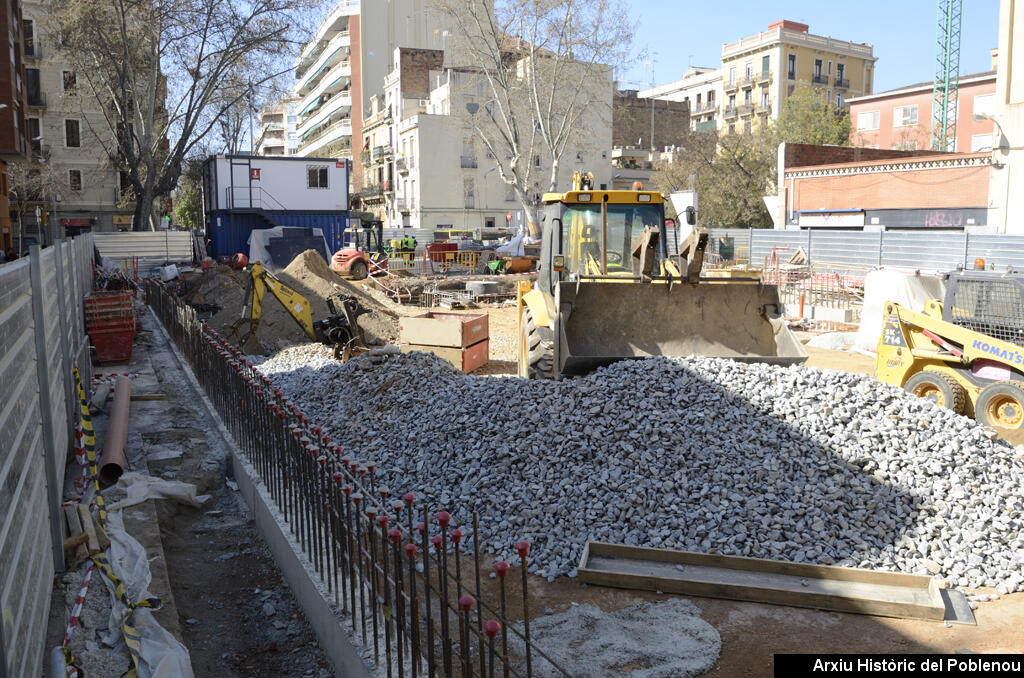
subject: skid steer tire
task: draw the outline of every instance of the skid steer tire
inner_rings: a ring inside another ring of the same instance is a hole
[[[967,398],[966,390],[953,376],[936,371],[922,371],[909,378],[904,386],[904,390],[911,395],[927,399],[958,414],[963,414],[966,408]]]
[[[364,280],[368,275],[368,269],[366,263],[358,261],[352,264],[350,268],[350,277],[356,280]]]
[[[979,423],[989,426],[1012,430],[1024,428],[1024,389],[1013,383],[1005,381],[991,384],[982,390],[975,404],[975,417]]]
[[[553,333],[551,329],[537,326],[528,307],[524,308],[521,320],[521,344],[519,360],[519,376],[531,379],[554,379],[554,350]]]

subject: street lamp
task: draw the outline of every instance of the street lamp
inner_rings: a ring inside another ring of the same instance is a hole
[[[1008,141],[1002,128],[998,120],[993,115],[982,113],[975,113],[971,118],[976,122],[984,122],[989,121],[993,122],[999,132],[1000,138],[997,147],[1002,153],[1008,150],[1008,143],[1003,143]],[[1004,165],[1001,163],[993,163],[993,167],[996,169],[1001,169]]]

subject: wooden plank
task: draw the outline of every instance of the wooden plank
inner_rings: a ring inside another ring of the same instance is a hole
[[[403,353],[418,351],[432,353],[443,359],[464,372],[468,373],[487,363],[489,359],[489,340],[486,339],[472,346],[462,349],[449,347],[401,343],[400,348]]]
[[[94,525],[91,514],[87,506],[78,503],[77,508],[84,531],[87,535],[87,548],[90,555],[94,555],[102,550]]]
[[[69,535],[75,537],[81,534],[85,533],[77,509],[75,505],[69,505],[63,507]],[[86,535],[86,540],[79,542],[75,548],[74,555],[74,560],[68,562],[75,562],[86,559],[89,555],[86,543],[88,539],[88,535]]]
[[[140,393],[138,394],[133,394],[129,397],[131,401],[148,401],[167,400],[167,393]]]
[[[785,605],[884,616],[938,620],[945,619],[946,608],[935,579],[927,576],[788,562],[588,542],[584,549],[578,570],[580,582],[614,587],[661,591],[689,595]]]

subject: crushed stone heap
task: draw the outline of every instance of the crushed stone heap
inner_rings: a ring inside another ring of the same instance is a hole
[[[259,368],[354,457],[377,460],[379,478],[397,494],[412,490],[465,525],[472,510],[480,512],[481,544],[491,554],[512,559],[515,539],[531,539],[531,568],[547,577],[574,573],[585,540],[939,575],[955,586],[997,586],[1003,592],[1024,589],[1024,459],[1010,446],[970,419],[862,375],[800,367],[786,368],[709,358],[625,360],[581,378],[557,382],[466,376],[429,354],[368,355],[341,365],[324,348],[313,345],[281,351]]]

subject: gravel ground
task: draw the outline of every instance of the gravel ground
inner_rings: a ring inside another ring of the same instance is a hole
[[[653,359],[617,363],[583,378],[556,382],[464,376],[429,354],[368,355],[342,366],[318,346],[288,348],[264,362],[261,369],[347,450],[388,451],[377,459],[380,477],[394,490],[413,491],[465,522],[472,508],[480,512],[482,545],[491,553],[515,560],[510,547],[518,537],[532,540],[531,569],[550,578],[574,573],[582,547],[587,538],[619,543],[940,575],[956,586],[992,586],[1001,592],[1024,590],[1024,498],[1024,461],[1014,449],[971,420],[863,376],[828,370],[750,365],[715,359]]]

